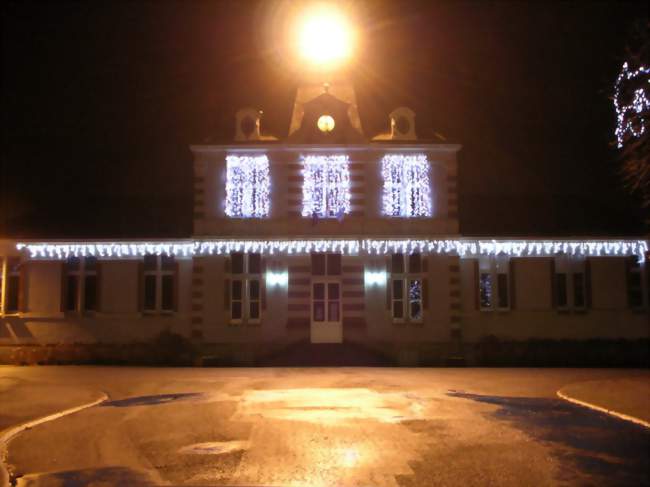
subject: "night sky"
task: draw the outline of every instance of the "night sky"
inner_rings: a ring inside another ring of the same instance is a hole
[[[211,2],[109,2],[37,3],[5,2],[2,8],[2,152],[0,236],[39,238],[73,237],[98,238],[188,237],[192,231],[192,160],[188,144],[231,140],[236,110],[247,105],[264,110],[263,132],[286,137],[298,77],[279,62],[271,37],[277,4],[247,1]],[[612,141],[615,117],[610,97],[635,25],[648,20],[646,2],[631,3],[543,2],[487,3],[409,2],[405,0],[353,3],[363,42],[352,69],[362,122],[369,136],[388,129],[388,113],[398,105],[408,105],[416,111],[418,133],[426,138],[435,132],[464,147],[460,155],[460,232],[467,235],[505,236],[632,235],[644,233],[639,201],[624,190]]]

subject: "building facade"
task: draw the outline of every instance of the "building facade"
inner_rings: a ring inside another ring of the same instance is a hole
[[[234,140],[228,144],[191,146],[194,162],[194,237],[171,241],[100,241],[0,242],[2,268],[0,346],[109,343],[116,344],[151,340],[164,329],[183,335],[207,352],[238,363],[256,363],[291,347],[322,343],[350,343],[380,352],[403,364],[442,363],[452,357],[462,357],[471,346],[488,336],[517,341],[532,339],[648,339],[649,333],[650,272],[647,265],[648,239],[539,239],[465,238],[458,233],[458,145],[418,139],[414,111],[402,106],[390,113],[390,132],[370,138],[363,131],[352,86],[343,82],[332,86],[306,85],[298,89],[288,135],[284,140],[260,134],[260,112],[247,108],[237,112]]]

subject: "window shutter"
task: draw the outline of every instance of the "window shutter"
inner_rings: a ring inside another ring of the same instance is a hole
[[[180,292],[179,277],[179,262],[175,260],[174,263],[173,286],[173,306],[172,308],[174,312],[178,312],[179,308],[179,297]]]
[[[591,260],[586,258],[585,265],[585,289],[586,307],[591,309],[592,305],[592,293],[591,270]]]
[[[138,291],[137,301],[138,311],[143,311],[144,307],[144,262],[141,260],[138,264],[137,272],[138,286]]]
[[[224,310],[229,311],[230,309],[230,279],[225,278],[227,279],[224,279]]]
[[[424,273],[428,273],[428,258],[427,256],[423,256],[421,257],[422,261],[422,272]]]
[[[553,309],[557,308],[557,301],[558,303],[557,294],[558,292],[557,287],[556,274],[555,263],[555,259],[551,258],[550,261],[550,277],[551,299],[551,306]]]
[[[386,309],[390,311],[392,307],[391,299],[392,287],[391,289],[392,284],[391,277],[391,258],[390,254],[387,258],[387,269],[388,271],[386,275]]]
[[[266,259],[262,257],[261,262],[260,289],[261,297],[261,309],[266,310],[267,305],[266,286],[266,282],[265,278],[266,274],[266,268],[267,264]]]
[[[649,266],[650,258],[650,251],[645,253],[645,261],[643,264],[645,273],[646,281],[646,288],[647,300],[646,304],[649,308],[650,306],[650,264]]]
[[[18,307],[19,312],[27,312],[27,262],[20,262],[19,279]]]
[[[95,311],[99,313],[102,309],[101,297],[102,295],[102,263],[98,260],[96,264],[96,300]]]
[[[515,277],[516,273],[515,268],[516,270],[516,261],[512,258],[509,262],[509,284],[510,304],[509,302],[510,309],[514,309],[516,306],[516,282]]]
[[[223,305],[225,311],[230,311],[230,280],[228,277],[231,272],[231,262],[230,257],[225,257],[224,262],[224,273],[226,277],[224,279],[224,294]]]
[[[633,257],[626,258],[624,263],[625,265],[625,276],[626,292],[627,304],[628,308],[633,308],[630,290],[630,284],[631,260]]]
[[[423,278],[422,283],[422,305],[424,310],[428,310],[428,280],[427,278]]]
[[[479,303],[479,263],[477,258],[474,262],[474,287],[473,285],[474,291],[474,301],[475,309],[477,310],[480,308]]]
[[[60,297],[61,298],[60,305],[60,311],[64,312],[66,311],[67,295],[68,291],[67,286],[67,267],[65,262],[62,262],[60,269],[61,290]]]

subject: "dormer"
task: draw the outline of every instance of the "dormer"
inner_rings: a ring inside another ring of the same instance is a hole
[[[406,140],[413,141],[418,139],[415,131],[415,112],[407,107],[398,107],[389,114],[391,130],[390,136],[391,140]]]
[[[235,116],[236,121],[235,134],[235,141],[239,142],[262,141],[277,141],[276,137],[261,134],[260,127],[261,118],[263,113],[261,110],[257,110],[253,108],[243,108],[238,111]]]

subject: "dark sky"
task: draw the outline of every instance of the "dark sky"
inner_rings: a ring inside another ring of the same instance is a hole
[[[192,160],[188,144],[232,137],[235,110],[246,105],[264,110],[263,131],[285,137],[297,81],[295,74],[281,68],[268,35],[272,5],[249,1],[209,2],[108,2],[36,3],[20,1],[2,4],[2,105],[3,123],[0,235],[20,237],[183,237],[191,235]],[[622,188],[613,141],[614,114],[609,97],[635,24],[647,19],[646,2],[519,2],[511,3],[409,2],[405,0],[354,3],[364,43],[352,68],[363,125],[370,136],[387,128],[387,113],[402,103],[416,110],[419,133],[443,133],[449,141],[461,143],[460,207],[461,233],[468,235],[630,235],[644,233],[639,202]]]

